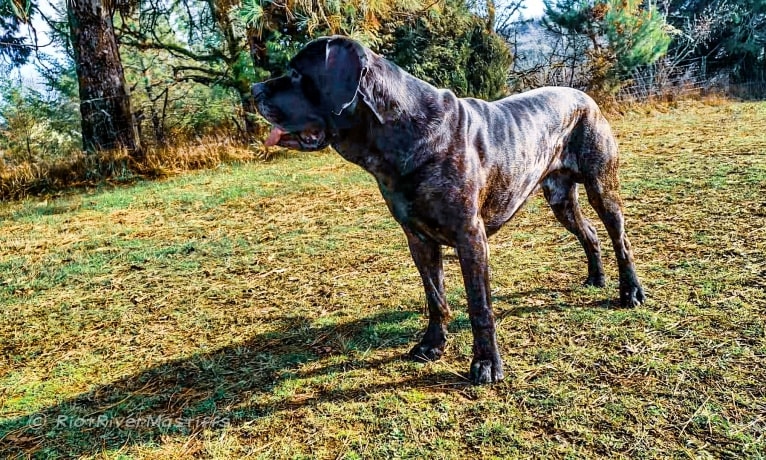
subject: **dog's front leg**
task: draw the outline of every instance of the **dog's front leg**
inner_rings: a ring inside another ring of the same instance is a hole
[[[427,329],[421,340],[409,353],[410,358],[419,361],[431,361],[438,360],[442,355],[446,345],[447,323],[451,315],[445,296],[442,257],[440,244],[430,241],[424,241],[405,229],[411,254],[423,282],[429,314],[429,321]]]
[[[470,378],[473,383],[478,384],[498,382],[504,378],[503,363],[498,350],[494,316],[491,306],[491,294],[489,282],[488,253],[487,239],[483,223],[480,219],[476,218],[458,236],[457,249],[467,295],[469,313],[473,335],[473,358],[470,370]]]

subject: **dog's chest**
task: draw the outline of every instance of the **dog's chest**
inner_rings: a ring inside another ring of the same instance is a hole
[[[455,225],[465,219],[456,215],[465,207],[453,205],[464,200],[455,194],[453,184],[443,177],[443,163],[418,161],[422,157],[414,154],[412,147],[408,150],[393,148],[387,151],[383,151],[374,146],[363,149],[349,148],[342,144],[334,147],[345,159],[362,167],[375,177],[380,191],[394,219],[405,228],[424,239],[430,239],[446,245],[454,245]]]
[[[379,189],[393,217],[401,224],[409,224],[412,219],[413,204],[411,199],[406,191],[400,190],[394,187],[389,182],[388,184],[379,179],[378,182]]]
[[[441,198],[433,195],[426,189],[409,183],[399,184],[388,184],[378,179],[379,189],[394,219],[406,229],[423,239],[429,239],[447,245],[454,245],[455,230],[454,226],[463,219],[456,215],[456,209],[446,205]]]

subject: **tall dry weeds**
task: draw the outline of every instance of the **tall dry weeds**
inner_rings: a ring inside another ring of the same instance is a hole
[[[75,153],[65,158],[35,161],[23,161],[16,164],[5,164],[0,161],[0,200],[10,200],[22,198],[26,196],[53,193],[70,188],[94,185],[105,181],[124,182],[143,177],[153,178],[170,176],[186,171],[216,167],[224,163],[267,160],[285,151],[281,149],[268,149],[259,144],[245,145],[224,136],[210,136],[189,142],[185,142],[175,146],[150,148],[140,163],[131,159],[125,149],[100,152],[96,154]]]

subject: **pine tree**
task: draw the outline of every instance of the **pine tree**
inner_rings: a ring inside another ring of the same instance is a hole
[[[606,13],[603,20],[604,30],[609,43],[616,56],[616,70],[621,78],[629,77],[634,69],[641,66],[653,63],[667,52],[671,39],[665,19],[653,4],[645,5],[643,0],[606,0]]]
[[[555,2],[546,0],[546,16],[543,21],[548,29],[567,36],[569,40],[580,46],[569,46],[579,54],[571,61],[585,67],[591,78],[591,89],[610,93],[617,90],[621,82],[629,78],[636,68],[653,63],[666,53],[671,40],[668,26],[663,15],[659,13],[655,5],[638,0],[561,0]]]
[[[31,2],[25,1],[8,1],[4,0],[0,2],[0,63],[4,62],[13,66],[19,66],[24,64],[30,56],[32,49],[28,42],[27,37],[20,35],[22,26],[29,21],[32,8]]]

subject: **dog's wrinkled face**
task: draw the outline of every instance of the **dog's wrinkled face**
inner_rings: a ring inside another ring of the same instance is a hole
[[[264,144],[268,146],[276,145],[306,151],[319,150],[326,147],[332,142],[337,128],[347,123],[355,110],[359,99],[360,83],[366,62],[364,47],[345,37],[327,37],[310,42],[290,61],[286,75],[253,85],[253,93],[259,112],[274,126]]]

